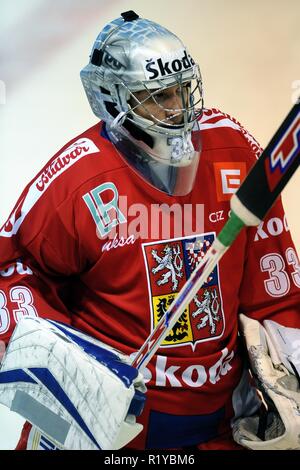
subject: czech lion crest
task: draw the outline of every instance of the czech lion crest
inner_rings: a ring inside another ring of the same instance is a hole
[[[211,232],[193,237],[153,242],[143,244],[144,256],[148,281],[152,329],[156,326],[170,305],[203,257],[215,239],[215,234]],[[197,343],[216,339],[223,335],[225,324],[218,266],[217,265],[184,312],[164,340],[161,346],[178,346],[190,344],[193,350]]]

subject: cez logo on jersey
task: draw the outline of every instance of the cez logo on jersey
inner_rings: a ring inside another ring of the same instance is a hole
[[[221,202],[230,200],[232,196],[237,190],[246,176],[246,162],[215,162],[214,165],[215,178],[216,184],[217,200]]]
[[[191,56],[187,52],[185,49],[180,49],[174,53],[163,56],[155,58],[147,59],[144,65],[144,69],[145,75],[147,80],[153,80],[159,77],[163,77],[171,74],[180,72],[188,69],[192,67],[195,63]]]
[[[215,239],[215,234],[211,232],[191,238],[183,238],[143,244],[144,256],[147,274],[152,325],[153,330],[183,286],[205,254]],[[198,292],[165,339],[161,346],[180,346],[190,344],[193,350],[197,343],[219,338],[223,333],[225,325],[221,291],[219,280],[218,266],[216,266],[206,282]]]
[[[276,187],[283,174],[298,155],[300,146],[300,115],[288,128],[284,133],[276,147],[274,148],[269,157],[265,161],[265,168],[269,187],[271,191]]]

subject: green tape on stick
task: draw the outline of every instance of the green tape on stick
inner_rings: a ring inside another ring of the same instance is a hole
[[[217,237],[220,242],[225,246],[227,247],[231,245],[241,230],[245,225],[243,221],[232,211],[231,212],[230,217],[229,219]]]

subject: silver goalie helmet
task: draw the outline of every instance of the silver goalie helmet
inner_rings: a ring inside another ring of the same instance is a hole
[[[201,147],[201,142],[198,118],[202,111],[202,83],[199,69],[183,44],[174,34],[154,22],[141,18],[132,11],[122,13],[121,17],[107,24],[98,36],[93,47],[89,63],[81,72],[81,78],[92,109],[96,116],[105,121],[105,129],[109,138],[129,164],[137,172],[151,185],[171,195],[186,195],[192,190],[197,172]]]

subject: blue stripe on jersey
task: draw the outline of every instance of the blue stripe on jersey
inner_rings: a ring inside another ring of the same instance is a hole
[[[218,436],[218,427],[224,418],[225,412],[223,407],[215,412],[207,415],[181,416],[168,414],[155,411],[151,411],[149,416],[148,429],[146,444],[146,449],[157,449],[162,448],[169,449],[180,448],[187,446],[196,445],[210,440]]]
[[[29,370],[36,376],[63,406],[69,413],[74,419],[77,423],[88,436],[96,446],[99,449],[101,449],[98,444],[93,435],[85,423],[72,402],[71,401],[59,384],[49,370],[45,368],[30,368]]]

